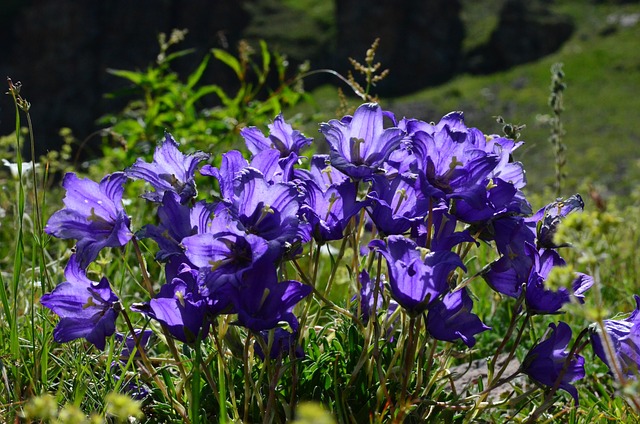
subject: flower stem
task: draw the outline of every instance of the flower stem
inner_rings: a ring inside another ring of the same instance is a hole
[[[121,307],[120,310],[123,316],[136,345],[137,350],[140,354],[142,361],[147,369],[147,370],[157,386],[160,390],[167,401],[171,403],[174,409],[181,417],[185,423],[190,424],[191,422],[183,405],[177,401],[174,397],[169,394],[166,386],[158,376],[157,372],[143,349],[140,345],[140,340],[136,333],[131,321],[125,308]]]

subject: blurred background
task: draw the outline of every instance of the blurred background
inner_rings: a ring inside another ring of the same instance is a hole
[[[68,0],[2,0],[0,7],[0,73],[23,83],[23,94],[30,102],[38,155],[61,145],[60,128],[69,128],[78,140],[90,139],[101,127],[98,118],[123,108],[128,97],[105,95],[127,89],[127,81],[110,74],[107,69],[143,70],[157,61],[158,35],[176,28],[189,30],[179,47],[194,50],[171,64],[179,74],[188,75],[214,47],[236,55],[240,39],[257,48],[259,40],[265,40],[270,48],[286,55],[291,70],[306,62],[310,70],[332,69],[346,76],[350,68],[349,56],[361,61],[374,39],[381,38],[375,59],[391,72],[373,88],[384,106],[397,114],[434,121],[450,110],[465,110],[468,125],[478,127],[488,134],[502,131],[494,116],[528,126],[521,135],[527,143],[521,152],[526,168],[535,174],[535,188],[544,187],[552,173],[552,154],[546,140],[551,64],[562,61],[567,83],[565,122],[570,181],[576,186],[586,181],[601,184],[601,190],[629,190],[638,171],[640,130],[637,118],[640,108],[640,1],[622,0],[279,0],[112,0],[103,2]],[[328,74],[315,74],[304,79],[305,89],[315,95],[317,107],[331,115],[338,100],[334,90],[342,82]],[[225,65],[212,60],[202,79],[232,90],[237,81]],[[0,102],[0,136],[15,130],[15,110],[9,95]],[[201,100],[215,105],[215,95]]]

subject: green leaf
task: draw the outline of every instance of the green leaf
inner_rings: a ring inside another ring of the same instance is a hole
[[[214,48],[212,52],[215,58],[230,67],[236,74],[239,79],[242,80],[243,74],[240,62],[232,55],[227,52],[223,50]]]
[[[166,56],[164,63],[167,63],[172,61],[176,59],[187,55],[192,53],[196,50],[194,49],[185,49],[187,50],[183,50],[176,52],[172,53]]]
[[[207,67],[210,56],[206,55],[196,70],[188,77],[187,84],[187,88],[191,90],[198,83]]]
[[[132,82],[137,85],[141,85],[145,78],[145,75],[142,73],[134,71],[121,70],[111,69],[107,69],[107,72],[118,77],[126,79]]]
[[[266,79],[266,74],[268,74],[270,66],[271,59],[271,55],[268,49],[267,43],[263,40],[260,40],[260,44],[262,57],[262,68],[264,76]]]
[[[209,85],[198,88],[185,103],[185,107],[190,107],[197,101],[204,96],[213,93],[215,93],[225,105],[231,101],[222,89],[222,88],[216,85]]]

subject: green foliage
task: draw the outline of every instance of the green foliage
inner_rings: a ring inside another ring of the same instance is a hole
[[[258,52],[246,42],[240,42],[237,57],[225,50],[215,48],[203,58],[198,67],[183,80],[171,67],[174,61],[193,52],[189,50],[172,51],[174,47],[183,40],[186,30],[174,30],[169,39],[163,34],[159,35],[160,51],[156,63],[142,71],[120,70],[109,70],[110,73],[127,81],[131,86],[123,92],[111,94],[110,99],[125,95],[134,96],[122,111],[103,117],[99,123],[109,126],[102,132],[105,136],[100,164],[105,169],[112,169],[111,164],[133,163],[137,157],[149,158],[156,144],[163,136],[163,132],[168,131],[189,150],[213,151],[228,150],[238,142],[238,133],[244,126],[263,125],[285,109],[307,99],[298,74],[290,75],[287,58],[269,49],[264,41],[259,41]],[[227,67],[237,79],[238,87],[235,92],[226,92],[219,84],[205,83],[205,76],[212,58]]]

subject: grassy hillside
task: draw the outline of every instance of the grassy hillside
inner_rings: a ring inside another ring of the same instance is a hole
[[[551,146],[548,141],[550,131],[543,118],[551,112],[548,102],[552,63],[563,62],[566,76],[565,109],[562,118],[566,132],[564,141],[567,146],[567,170],[566,195],[576,190],[584,191],[590,183],[602,192],[626,193],[634,188],[640,176],[640,122],[637,118],[640,113],[640,20],[640,4],[619,5],[595,4],[581,0],[556,1],[554,11],[572,16],[576,24],[575,32],[559,51],[538,61],[519,66],[503,72],[484,76],[462,75],[443,85],[399,98],[383,99],[383,105],[400,116],[404,115],[432,121],[453,110],[463,110],[468,124],[488,132],[500,133],[501,129],[494,117],[501,114],[508,122],[527,125],[521,136],[525,143],[515,158],[522,161],[528,171],[530,191],[539,191],[552,185],[554,178],[554,161]],[[468,26],[465,48],[472,48],[489,37],[492,27],[497,24],[496,14],[501,2],[489,0],[484,2],[465,2],[464,17]],[[323,110],[331,110],[336,105],[335,90],[324,87],[316,92],[318,98],[327,99]],[[393,73],[393,64],[382,64],[391,68]]]
[[[579,189],[589,182],[595,184],[605,191],[625,192],[634,188],[640,174],[640,122],[637,118],[640,113],[640,21],[627,27],[619,21],[624,17],[632,23],[636,16],[640,19],[640,5],[613,6],[592,4],[582,1],[564,1],[555,6],[556,11],[572,15],[578,27],[571,39],[556,53],[541,60],[490,76],[477,76],[463,75],[442,86],[390,101],[388,105],[391,109],[406,110],[416,116],[424,114],[423,118],[434,120],[451,110],[464,110],[469,124],[487,131],[501,131],[492,116],[501,114],[507,121],[528,125],[521,136],[526,142],[518,156],[528,170],[530,187],[537,190],[553,182],[553,154],[548,140],[549,128],[540,117],[551,112],[548,104],[551,64],[562,61],[566,75],[565,108],[563,119],[566,132],[568,182],[567,190]],[[487,22],[492,22],[488,15]]]

